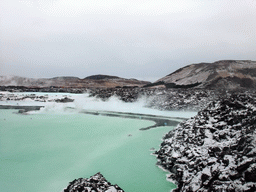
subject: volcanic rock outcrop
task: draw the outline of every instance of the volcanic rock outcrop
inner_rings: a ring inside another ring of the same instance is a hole
[[[256,88],[256,61],[244,60],[222,60],[212,63],[202,63],[189,65],[179,69],[176,71],[160,79],[151,85],[157,85],[164,84],[168,88],[189,88],[193,87],[204,88],[212,88],[216,89],[223,88],[229,89],[246,88]]]
[[[117,185],[111,185],[111,183],[106,180],[101,173],[97,173],[89,178],[90,179],[84,178],[80,178],[75,180],[71,182],[70,183],[68,186],[63,192],[125,192]]]
[[[232,95],[228,98],[216,102],[212,102],[207,108],[201,111],[194,117],[180,124],[173,130],[166,134],[160,149],[156,153],[159,165],[170,172],[169,178],[177,182],[178,188],[173,191],[192,192],[198,191],[203,192],[209,191],[220,192],[225,191],[229,192],[244,191],[242,192],[256,191],[256,101],[254,98],[242,93],[238,95]]]

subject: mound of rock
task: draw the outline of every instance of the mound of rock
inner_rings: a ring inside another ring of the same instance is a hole
[[[63,97],[65,98],[57,99],[56,98],[55,102],[60,103],[64,103],[73,102],[74,100],[75,99],[71,99],[67,97]]]
[[[175,180],[179,187],[173,191],[180,191],[191,192],[198,191],[202,192],[211,191],[225,191],[229,192],[234,191],[256,191],[256,103],[255,99],[244,94],[232,95],[230,97],[217,102],[213,102],[205,109],[201,111],[194,117],[178,125],[176,128],[165,135],[164,140],[159,151],[155,152],[157,156],[159,165],[170,172],[169,179]]]
[[[111,185],[111,183],[106,180],[101,173],[97,173],[89,178],[90,179],[84,178],[75,179],[74,181],[70,182],[68,186],[63,192],[125,192],[117,185]]]
[[[210,102],[216,100],[219,96],[223,95],[223,93],[217,90],[215,91],[203,89],[168,89],[160,91],[153,93],[155,94],[148,95],[147,100],[147,106],[151,108],[154,108],[160,110],[181,110],[198,111],[201,109],[205,108]],[[225,91],[224,95],[228,94]]]

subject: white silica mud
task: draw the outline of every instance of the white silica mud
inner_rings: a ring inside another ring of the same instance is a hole
[[[158,149],[164,134],[175,126],[162,126],[142,131],[139,129],[152,126],[156,123],[152,120],[145,119],[145,117],[160,116],[170,120],[182,121],[179,117],[187,118],[195,115],[195,112],[174,112],[159,111],[142,107],[146,104],[141,100],[135,103],[125,103],[115,98],[110,98],[108,101],[104,102],[99,99],[90,97],[86,94],[26,93],[18,93],[8,96],[9,100],[6,100],[6,94],[14,94],[4,92],[1,100],[0,105],[19,106],[44,106],[40,110],[21,113],[17,113],[19,109],[0,109],[0,184],[2,191],[9,192],[16,190],[23,192],[60,192],[73,180],[82,177],[87,178],[100,171],[112,184],[117,184],[126,192],[160,191],[167,192],[176,187],[166,180],[166,173],[156,166],[156,160],[155,156],[151,155],[153,149]],[[56,99],[66,98],[74,99],[74,102],[62,103],[57,103],[53,101]],[[39,101],[34,98],[17,99],[33,94]],[[40,101],[40,96],[45,96],[41,97],[44,101]],[[17,100],[11,100],[14,96]]]

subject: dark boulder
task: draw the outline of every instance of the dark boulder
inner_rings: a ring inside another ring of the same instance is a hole
[[[63,192],[93,192],[91,191],[98,192],[125,192],[117,185],[113,185],[105,179],[103,175],[101,173],[97,173],[89,178],[83,178],[75,179],[74,181],[70,182],[66,189],[65,188]]]
[[[62,103],[73,102],[74,100],[75,99],[71,99],[67,97],[63,97],[65,98],[59,99],[54,100],[59,103]]]

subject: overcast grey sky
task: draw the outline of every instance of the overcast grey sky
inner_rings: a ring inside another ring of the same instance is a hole
[[[237,59],[256,60],[256,0],[135,0],[0,0],[0,75],[16,75],[26,77],[76,76],[83,78],[90,75],[99,74],[115,75],[128,78],[136,78],[153,81],[166,75],[181,67],[192,63],[209,62],[225,59]]]

